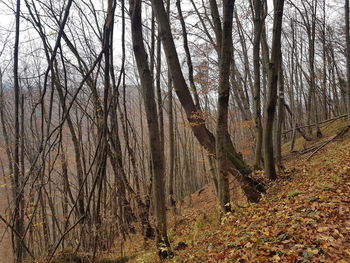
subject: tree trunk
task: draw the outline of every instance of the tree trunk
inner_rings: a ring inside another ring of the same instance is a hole
[[[262,29],[262,4],[261,0],[254,0],[254,8],[255,12],[254,17],[254,30],[253,53],[254,75],[254,105],[253,103],[254,108],[255,128],[255,158],[254,169],[260,169],[261,165],[262,151],[262,136],[263,134],[261,118],[261,98],[260,93],[261,95],[260,78],[260,46]]]
[[[180,102],[185,111],[192,130],[195,136],[202,146],[211,154],[215,156],[216,151],[215,138],[211,132],[206,128],[204,119],[198,118],[197,109],[193,101],[182,72],[175,46],[170,27],[162,0],[152,0],[152,6],[157,19],[166,56],[168,65],[172,78],[174,87]],[[256,202],[260,199],[263,188],[259,183],[248,177],[251,171],[249,167],[238,155],[233,146],[232,142],[229,138],[227,141],[228,152],[230,153],[231,161],[230,165],[231,174],[235,176],[250,201]]]
[[[278,104],[277,115],[276,132],[275,136],[276,140],[275,144],[276,154],[276,164],[279,170],[283,170],[282,161],[282,154],[281,150],[282,144],[282,126],[284,119],[284,111],[285,107],[284,96],[284,78],[282,66],[282,58],[280,61],[278,77],[278,85],[279,89],[278,93]]]
[[[218,197],[223,211],[227,212],[231,210],[230,203],[229,178],[229,159],[226,145],[229,138],[228,133],[228,108],[230,84],[229,82],[232,51],[232,29],[233,15],[234,1],[228,0],[224,0],[223,5],[223,25],[220,58],[218,99],[217,110],[216,143],[216,152],[218,179]]]
[[[345,20],[346,48],[346,65],[347,69],[346,73],[347,79],[347,108],[348,120],[348,124],[350,127],[350,41],[349,22],[349,0],[345,0]]]
[[[271,180],[275,180],[277,177],[276,173],[274,156],[273,137],[273,127],[275,115],[277,99],[277,90],[278,74],[281,52],[281,40],[282,22],[283,14],[284,0],[276,0],[275,3],[273,31],[272,49],[271,54],[271,60],[269,64],[269,73],[267,101],[266,111],[265,113],[266,117],[264,125],[264,163],[265,173]]]
[[[168,80],[168,104],[169,132],[168,134],[169,138],[169,194],[170,204],[173,210],[175,217],[176,211],[176,204],[174,196],[174,166],[175,162],[174,157],[175,159],[174,152],[174,126],[173,105],[172,84],[172,82],[171,77],[169,73]]]
[[[155,98],[153,83],[147,59],[147,54],[143,43],[143,39],[141,15],[141,0],[130,0],[130,10],[132,34],[133,48],[142,88],[142,93],[144,101],[149,133],[149,141],[151,156],[151,164],[153,172],[153,199],[157,224],[157,242],[160,255],[164,257],[168,257],[163,247],[169,247],[169,242],[167,236],[166,216],[164,179],[165,175],[164,164],[164,160],[162,155],[158,119],[154,116],[158,116]]]
[[[309,37],[309,53],[310,75],[310,100],[313,100],[310,104],[310,108],[311,112],[314,112],[314,119],[316,126],[316,137],[321,139],[322,135],[320,128],[319,123],[319,121],[318,104],[316,90],[316,85],[315,64],[315,37],[316,31],[315,33],[316,27],[316,10],[312,15],[312,19],[311,32],[308,32],[312,34]],[[311,104],[313,104],[313,108],[312,106]]]
[[[184,47],[186,55],[186,60],[188,68],[188,73],[190,85],[193,95],[196,107],[200,110],[200,103],[198,94],[197,89],[194,82],[193,70],[193,66],[190,51],[188,45],[187,33],[186,26],[182,13],[181,6],[181,1],[177,0],[176,3],[177,8],[182,29],[182,32]]]
[[[19,151],[20,145],[20,121],[19,123],[20,114],[19,110],[20,106],[20,92],[18,70],[19,39],[20,27],[20,0],[17,0],[16,7],[16,28],[14,50],[14,81],[15,103],[15,138],[14,147],[13,184],[13,196],[15,205],[13,219],[14,217],[14,222],[13,229],[19,234],[13,234],[15,237],[15,259],[17,263],[23,262],[24,258],[24,251],[22,242],[25,242],[22,238],[24,228],[23,215],[22,198],[23,200],[23,191],[21,183],[22,182],[21,178],[22,176],[20,170],[20,155]]]

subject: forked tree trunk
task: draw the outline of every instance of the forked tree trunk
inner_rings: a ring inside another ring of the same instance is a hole
[[[264,141],[264,163],[265,173],[271,180],[275,180],[277,177],[276,173],[274,156],[273,137],[273,127],[275,115],[277,99],[277,89],[278,75],[281,52],[281,40],[282,22],[283,14],[284,0],[276,0],[275,3],[273,31],[272,49],[271,54],[271,60],[269,64],[269,75],[268,86],[267,103],[265,116],[263,143]]]

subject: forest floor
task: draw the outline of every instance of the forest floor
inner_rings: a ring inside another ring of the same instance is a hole
[[[213,187],[209,186],[200,190],[187,199],[181,212],[181,216],[177,217],[175,226],[171,217],[169,236],[175,256],[165,262],[308,262],[322,262],[343,263],[350,262],[350,139],[349,132],[341,138],[335,137],[344,127],[342,120],[327,125],[322,128],[324,135],[322,139],[311,142],[304,142],[302,138],[296,141],[296,149],[299,153],[286,156],[284,172],[280,172],[278,180],[268,185],[267,193],[258,204],[250,204],[243,202],[235,202],[233,212],[220,217]],[[128,262],[159,262],[156,251],[151,249],[141,252]],[[289,145],[285,145],[285,153],[289,149]],[[176,250],[177,244],[180,249]]]
[[[283,147],[285,171],[279,173],[278,180],[274,182],[267,182],[267,192],[258,204],[247,203],[242,194],[233,189],[237,189],[232,185],[233,209],[232,213],[221,215],[213,185],[209,185],[199,190],[183,201],[177,208],[177,216],[174,217],[172,210],[168,212],[169,228],[168,236],[175,256],[162,262],[204,262],[222,262],[293,262],[298,263],[319,262],[342,263],[350,262],[350,130],[345,134],[340,134],[346,126],[345,119],[340,119],[322,126],[323,138],[307,142],[302,138],[298,138],[295,143],[295,149],[294,153],[289,153],[290,143],[286,143]],[[134,235],[125,243],[116,245],[115,251],[98,262],[109,263],[120,263],[124,262],[141,263],[153,263],[160,262],[153,241],[144,242],[142,236]],[[262,172],[256,175],[265,178]],[[119,257],[121,248],[123,256]],[[59,263],[66,262],[58,259]]]

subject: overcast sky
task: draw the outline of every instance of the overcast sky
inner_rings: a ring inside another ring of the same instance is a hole
[[[11,62],[12,54],[15,24],[15,16],[14,12],[15,8],[15,0],[0,0],[0,52],[5,43],[7,44],[6,51],[0,58],[2,62]],[[32,30],[30,24],[22,18],[21,21],[20,48],[20,60],[25,61],[28,57],[27,55],[35,51],[35,47],[41,46],[39,44],[32,44],[36,42],[40,44],[40,40],[38,34]],[[120,25],[120,21],[116,20],[115,32],[115,39],[117,44],[115,46],[115,54],[116,56],[121,52],[118,43],[120,43],[121,34],[119,33],[118,28]],[[99,0],[92,0],[95,4],[97,10],[102,9],[106,4],[106,0],[102,2]],[[342,11],[341,0],[328,0],[327,3],[333,5],[338,2],[339,4],[338,9],[340,10],[334,13],[337,14]],[[183,10],[189,10],[193,9],[192,5],[186,4],[187,0],[183,0]],[[21,0],[21,9],[25,14],[27,11],[23,0]],[[269,7],[269,11],[272,11],[273,0],[268,0]],[[130,44],[130,37],[129,30],[127,27],[127,33],[126,37]],[[48,34],[52,33],[51,39],[55,42],[55,33],[47,32]],[[246,2],[240,2],[241,6]],[[181,41],[179,39],[179,45],[182,45]],[[71,13],[71,18],[75,15]],[[76,0],[78,4],[81,1]],[[2,63],[2,68],[4,67],[4,63]]]

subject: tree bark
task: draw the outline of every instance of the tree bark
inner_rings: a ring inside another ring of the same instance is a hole
[[[229,159],[226,145],[228,137],[228,109],[230,85],[229,81],[232,52],[232,29],[233,15],[234,1],[230,0],[224,0],[223,5],[223,18],[221,48],[221,52],[219,74],[219,84],[218,97],[217,112],[216,139],[216,152],[218,179],[218,197],[223,211],[227,212],[231,210],[230,203],[229,178]]]
[[[193,95],[196,107],[200,110],[200,102],[196,86],[195,87],[193,72],[193,66],[190,51],[188,45],[187,33],[186,26],[182,13],[181,5],[181,1],[177,0],[176,3],[177,8],[181,25],[182,28],[182,32],[184,47],[186,55],[186,60],[188,68],[188,72],[190,85]]]
[[[281,40],[282,22],[283,14],[284,0],[276,0],[275,3],[273,31],[272,49],[271,54],[271,60],[269,64],[268,88],[267,101],[265,112],[264,134],[263,138],[264,148],[264,167],[265,173],[271,180],[275,180],[277,177],[276,173],[274,156],[273,137],[273,127],[275,115],[277,99],[277,88],[278,74],[281,52]]]
[[[254,108],[255,128],[255,158],[254,169],[260,169],[261,165],[262,151],[262,138],[263,134],[261,116],[261,87],[260,77],[261,79],[260,70],[260,49],[261,35],[263,27],[262,14],[262,4],[261,0],[254,0],[254,11],[255,9],[254,18],[254,30],[253,53],[254,75],[254,105],[253,103]]]
[[[278,95],[278,106],[277,113],[276,132],[275,136],[276,140],[275,144],[276,154],[276,164],[278,168],[278,169],[282,170],[283,169],[282,162],[282,148],[281,150],[282,144],[282,126],[284,119],[284,111],[285,107],[284,96],[284,76],[282,66],[282,59],[280,59],[279,71],[278,76],[278,88],[279,86]]]
[[[13,195],[15,207],[14,210],[14,224],[13,228],[18,234],[13,234],[15,241],[15,259],[17,263],[22,263],[24,259],[24,251],[22,242],[23,236],[24,225],[23,218],[23,209],[22,205],[23,193],[21,182],[22,182],[21,177],[23,176],[20,172],[20,155],[19,151],[20,145],[20,120],[19,122],[20,114],[19,110],[20,108],[20,91],[18,71],[18,63],[19,45],[20,23],[20,0],[17,0],[16,5],[16,30],[15,34],[14,55],[14,81],[15,103],[15,136],[14,148],[13,183]]]
[[[164,180],[165,176],[164,161],[161,150],[162,149],[160,139],[159,125],[156,116],[158,116],[157,108],[155,98],[153,83],[147,59],[147,54],[143,42],[143,37],[141,15],[141,0],[130,0],[130,10],[133,48],[140,79],[141,81],[142,93],[145,106],[149,136],[149,141],[151,156],[151,161],[153,173],[153,199],[157,224],[156,232],[157,236],[157,242],[160,254],[166,257],[163,250],[164,246],[169,248],[169,243],[167,235],[166,215],[165,198],[165,191]]]

